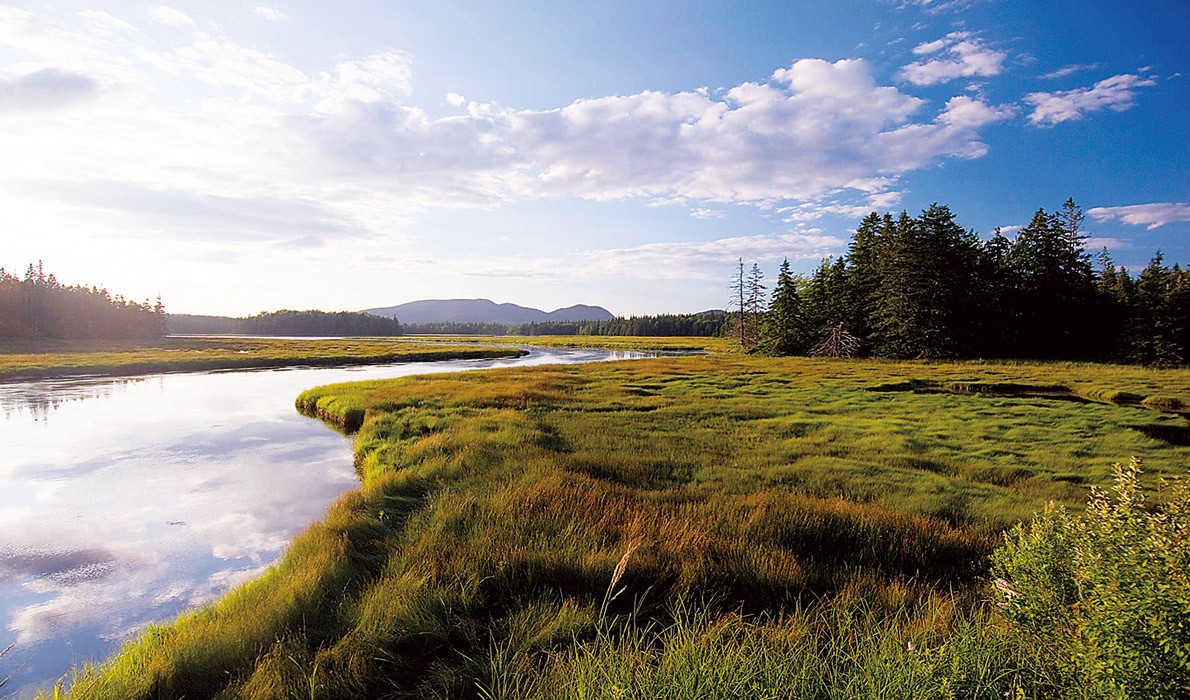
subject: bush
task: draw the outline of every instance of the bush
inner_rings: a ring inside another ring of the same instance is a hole
[[[1102,698],[1190,698],[1190,487],[1182,483],[1163,506],[1150,507],[1137,483],[1141,462],[1134,458],[1127,467],[1115,464],[1116,482],[1113,495],[1094,488],[1085,513],[1075,514],[1051,506],[1028,527],[1019,526],[1006,535],[1006,545],[993,554],[993,571],[999,603],[1015,631],[1041,647],[1061,685]]]

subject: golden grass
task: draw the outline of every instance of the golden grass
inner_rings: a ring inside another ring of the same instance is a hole
[[[0,380],[81,374],[128,375],[170,371],[273,367],[295,365],[338,365],[516,356],[519,351],[501,347],[420,342],[399,338],[364,338],[333,340],[224,337],[168,337],[152,341],[0,341]]]

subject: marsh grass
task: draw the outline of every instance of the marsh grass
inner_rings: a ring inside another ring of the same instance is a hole
[[[981,578],[1002,531],[1052,501],[1081,503],[1088,487],[1111,479],[1106,466],[1130,453],[1146,455],[1147,479],[1183,473],[1190,448],[1148,435],[1133,426],[1172,426],[1185,419],[1140,407],[973,393],[874,392],[871,387],[921,379],[1061,386],[1079,394],[1096,391],[1190,399],[1190,372],[1082,365],[856,362],[712,355],[370,381],[310,389],[297,399],[298,408],[356,432],[355,463],[364,485],[342,498],[260,579],[235,589],[216,604],[147,631],[106,664],[78,671],[79,698],[624,697],[1051,697],[1064,694],[1013,640],[981,600]]]
[[[489,345],[414,342],[400,338],[291,339],[232,337],[169,337],[152,341],[0,341],[0,381],[85,374],[124,376],[159,372],[259,368],[301,365],[328,366],[518,356],[521,350]]]

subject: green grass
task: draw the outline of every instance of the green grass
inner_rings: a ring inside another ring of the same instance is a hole
[[[0,381],[82,374],[123,376],[159,372],[313,365],[323,366],[517,356],[520,351],[491,345],[433,343],[389,338],[357,338],[336,340],[216,337],[169,337],[151,341],[26,341],[0,340]]]
[[[1113,392],[1190,402],[1190,371],[1072,364],[929,363],[762,358],[718,355],[416,377],[314,388],[297,398],[299,409],[357,431],[354,459],[364,485],[339,500],[263,578],[236,589],[216,604],[148,630],[102,667],[79,670],[74,698],[621,697],[1048,697],[1060,695],[1029,647],[1009,637],[981,592],[989,555],[1007,528],[1052,501],[1084,502],[1089,484],[1109,484],[1111,463],[1144,454],[1147,479],[1184,474],[1190,447],[1162,437],[1185,427],[1185,417],[1141,406],[974,393],[920,393],[871,389],[919,381],[1060,387],[1096,402]]]

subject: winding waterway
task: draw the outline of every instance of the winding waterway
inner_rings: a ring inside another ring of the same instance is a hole
[[[16,644],[0,661],[0,680],[12,675],[0,695],[27,695],[61,677],[72,665],[104,658],[147,623],[170,619],[184,609],[209,602],[234,585],[258,575],[278,557],[292,537],[322,515],[333,498],[359,484],[352,468],[350,440],[294,410],[293,399],[304,389],[328,383],[519,365],[587,362],[642,357],[637,353],[585,350],[536,350],[521,358],[362,366],[164,374],[131,378],[76,378],[0,383],[0,649]]]

